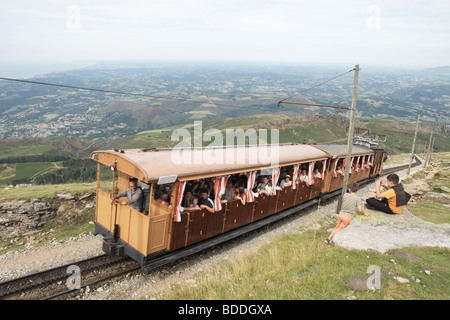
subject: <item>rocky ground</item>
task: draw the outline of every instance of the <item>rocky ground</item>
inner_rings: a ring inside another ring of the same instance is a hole
[[[334,239],[336,245],[344,247],[348,249],[371,250],[375,250],[383,253],[389,250],[405,247],[423,246],[444,247],[450,248],[450,225],[446,223],[438,225],[424,221],[411,214],[406,205],[401,214],[395,215],[388,215],[378,211],[372,210],[367,210],[371,213],[371,217],[357,216],[346,229],[336,235]],[[409,184],[404,184],[405,190],[413,196],[411,202],[418,198],[427,199],[433,199],[442,203],[444,206],[450,204],[450,196],[444,193],[428,192],[424,194],[423,190],[427,190],[430,187],[426,181],[432,179],[434,175],[438,170],[436,166],[429,169],[424,177]],[[375,197],[375,190],[372,186],[368,191],[364,193],[364,198]],[[399,172],[400,179],[406,179],[406,172]],[[423,169],[422,165],[411,173]]]
[[[272,225],[214,248],[184,259],[172,265],[159,268],[147,276],[140,273],[126,276],[104,285],[99,288],[84,290],[80,298],[85,299],[161,299],[167,291],[175,284],[185,283],[192,286],[196,285],[195,276],[199,273],[207,274],[217,264],[239,256],[255,252],[262,246],[287,233],[296,233],[335,224],[337,218],[335,213],[337,201],[333,200],[294,215]],[[412,215],[409,211],[405,210],[400,216],[388,216],[371,211],[372,217],[355,219],[348,228],[336,235],[335,240],[336,245],[350,248],[371,249],[383,252],[392,248],[397,248],[409,246],[422,246],[437,245],[450,247],[449,226],[443,225],[437,226],[423,221]],[[38,248],[29,248],[14,252],[10,252],[0,256],[0,282],[15,277],[34,271],[48,268],[64,264],[91,256],[101,254],[101,236],[83,235],[66,241],[52,242]],[[374,195],[374,184],[367,184],[357,194],[365,199]],[[419,186],[416,191],[407,189],[413,195],[423,189]],[[406,170],[398,173],[403,180],[406,176]],[[412,169],[412,174],[424,168],[420,166]]]

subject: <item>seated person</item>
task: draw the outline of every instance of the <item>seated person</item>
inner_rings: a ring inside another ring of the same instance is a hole
[[[310,186],[308,177],[307,172],[307,170],[302,168],[301,173],[299,177],[300,178],[300,182],[305,182],[307,186]]]
[[[243,187],[237,187],[236,189],[235,187],[235,192],[233,196],[233,199],[238,200],[240,200],[243,205],[247,204],[246,203],[246,195],[245,191]]]
[[[200,206],[198,204],[199,199],[197,197],[193,197],[191,202],[188,207],[183,207],[183,211],[190,212],[201,210]]]
[[[183,207],[190,207],[191,204],[193,199],[194,199],[194,196],[193,196],[191,191],[185,191],[185,193],[183,199]]]
[[[271,186],[269,180],[269,178],[265,176],[263,179],[263,182],[258,185],[257,190],[258,194],[263,194],[270,195],[271,191]]]
[[[122,205],[128,205],[132,208],[140,212],[142,211],[143,203],[144,195],[143,197],[143,192],[141,188],[137,188],[137,181],[135,180],[130,180],[129,183],[129,188],[124,191],[121,193],[113,197],[111,197],[111,205],[117,199],[123,197],[127,197],[128,201],[123,201],[119,203]]]
[[[405,206],[410,199],[411,195],[404,190],[402,184],[399,184],[399,178],[397,174],[391,174],[387,176],[387,185],[384,185],[382,180],[376,181],[376,198],[380,199],[382,200],[378,200],[374,198],[370,198],[366,199],[367,205],[379,211],[389,214],[398,214],[402,212],[403,206]],[[384,191],[386,192],[381,193],[380,188],[381,186],[388,190]]]
[[[225,191],[222,197],[222,203],[229,201],[231,201],[233,198],[233,183],[230,181],[228,181],[227,184]]]
[[[203,189],[201,193],[201,197],[198,202],[198,204],[201,209],[205,209],[209,212],[214,213],[215,211],[214,207],[214,203],[208,196],[208,191],[204,189]]]
[[[196,198],[194,198],[193,197],[192,202],[189,206],[189,208],[196,209],[200,209],[199,205],[198,204],[198,200],[200,199]]]
[[[321,179],[322,177],[321,173],[320,173],[319,169],[315,169],[313,175],[314,178],[318,178]]]
[[[338,164],[336,169],[336,173],[338,174],[342,174],[342,165],[340,164]]]
[[[200,180],[195,180],[191,182],[191,192],[193,196],[194,194],[194,196],[198,195],[198,193],[200,189]]]
[[[280,186],[283,188],[287,187],[292,185],[292,181],[289,179],[292,178],[288,175],[286,175],[284,179],[281,181]]]
[[[163,193],[159,199],[157,199],[157,203],[158,202],[166,206],[169,206],[170,205],[168,201],[169,197],[168,193],[164,193],[164,195]]]

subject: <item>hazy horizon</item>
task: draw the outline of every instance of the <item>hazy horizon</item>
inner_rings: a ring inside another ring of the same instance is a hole
[[[106,65],[136,65],[138,66],[162,64],[183,64],[184,67],[186,64],[212,66],[216,65],[219,66],[225,65],[236,66],[245,64],[249,66],[282,67],[290,66],[295,67],[325,67],[342,68],[343,72],[347,68],[351,68],[355,66],[351,64],[337,63],[304,62],[298,61],[258,61],[236,60],[168,60],[156,59],[154,60],[104,60],[94,61],[90,60],[80,61],[55,61],[51,60],[29,61],[21,61],[17,60],[9,61],[0,61],[0,68],[1,72],[0,76],[14,78],[29,78],[46,74],[88,67]],[[417,70],[421,70],[438,67],[446,67],[450,65],[434,66],[400,65],[377,64],[359,65],[363,69],[379,70],[384,68],[395,69],[402,71]]]
[[[3,33],[0,45],[0,60],[5,64],[16,61],[34,62],[45,61],[104,61],[129,60],[246,61],[269,61],[289,63],[313,63],[355,65],[380,65],[423,68],[450,65],[450,19],[450,3],[437,0],[386,0],[382,1],[356,0],[333,1],[279,0],[183,0],[165,1],[161,0],[122,2],[108,0],[90,1],[19,0],[13,2],[0,0],[2,4],[0,15],[0,28],[8,31]]]

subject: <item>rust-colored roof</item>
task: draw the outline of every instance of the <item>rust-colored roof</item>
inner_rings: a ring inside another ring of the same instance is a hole
[[[325,159],[330,156],[327,152],[310,145],[294,144],[285,144],[281,145],[255,146],[220,147],[188,149],[129,149],[118,151],[111,150],[95,151],[90,155],[93,160],[96,153],[98,162],[110,166],[117,160],[117,170],[147,182],[158,180],[162,176],[177,175],[178,180],[187,180],[218,176],[278,166],[284,166],[298,163]]]
[[[345,157],[347,154],[347,145],[316,144],[314,146],[330,154],[333,158],[336,157]],[[371,149],[363,146],[357,145],[352,145],[352,155],[355,156],[370,154],[372,154],[375,152]]]

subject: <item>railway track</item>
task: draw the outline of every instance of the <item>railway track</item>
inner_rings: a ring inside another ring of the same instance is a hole
[[[140,268],[136,262],[128,258],[112,257],[104,255],[93,257],[39,272],[34,273],[0,283],[0,299],[24,299],[39,300],[52,299],[63,295],[67,295],[82,288],[96,284],[118,276],[125,272],[130,272]],[[79,285],[76,281],[78,274],[80,281]]]
[[[43,300],[61,298],[88,286],[92,287],[106,281],[123,275],[141,270],[146,274],[160,267],[174,262],[248,233],[278,221],[294,213],[301,211],[322,201],[328,200],[340,194],[340,189],[325,195],[318,199],[313,199],[294,207],[231,231],[213,238],[176,251],[167,253],[148,262],[143,268],[133,260],[128,258],[112,257],[105,254],[100,256],[90,258],[28,275],[0,283],[0,299],[39,299]],[[68,281],[75,267],[76,266],[82,281],[79,286],[73,287]],[[381,176],[407,169],[409,165],[402,165],[382,170]],[[415,156],[416,161],[412,164],[413,168],[423,163]],[[365,184],[375,181],[373,177],[359,182]]]

